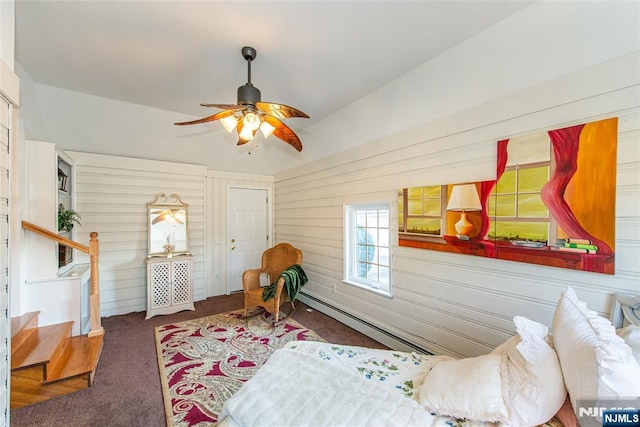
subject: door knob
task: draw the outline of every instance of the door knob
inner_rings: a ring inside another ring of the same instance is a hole
[[[231,243],[235,243],[235,239],[231,239]]]
[[[237,247],[233,246],[232,245],[231,250],[235,250],[235,248]]]

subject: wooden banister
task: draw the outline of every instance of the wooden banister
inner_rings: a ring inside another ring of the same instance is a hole
[[[101,325],[99,297],[99,276],[98,263],[99,249],[98,232],[90,232],[90,241],[88,246],[83,245],[51,231],[26,221],[22,221],[22,225],[23,229],[31,231],[44,237],[80,251],[89,255],[90,261],[90,285],[89,306],[90,322],[91,328],[88,334],[89,337],[104,334],[104,330]]]
[[[35,232],[35,233],[57,242],[66,246],[68,246],[81,251],[85,253],[89,254],[89,247],[76,242],[58,234],[50,231],[46,229],[26,221],[22,221],[22,225],[24,229]]]

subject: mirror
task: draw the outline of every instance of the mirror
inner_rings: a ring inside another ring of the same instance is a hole
[[[188,205],[182,202],[178,194],[175,193],[168,196],[164,193],[159,193],[154,202],[148,203],[148,223],[149,235],[148,248],[149,256],[159,256],[163,255],[170,257],[174,254],[181,254],[188,253],[187,220],[187,215]]]

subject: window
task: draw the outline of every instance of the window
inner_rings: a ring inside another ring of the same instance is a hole
[[[442,213],[445,209],[443,205],[444,201],[442,195],[446,193],[446,187],[438,185],[434,186],[428,186],[405,188],[398,191],[399,232],[439,236],[442,234]]]
[[[384,203],[349,205],[345,206],[345,253],[344,282],[362,287],[391,296],[390,269],[390,203]]]
[[[500,240],[529,240],[547,243],[549,235],[549,211],[542,201],[540,195],[542,187],[548,180],[550,165],[529,165],[511,168],[507,168],[492,192],[492,200],[489,206],[489,215],[497,219],[492,221],[488,237]]]
[[[492,191],[488,212],[489,216],[493,218],[488,235],[490,239],[505,240],[528,240],[547,244],[550,239],[550,226],[552,222],[547,208],[541,198],[542,187],[547,183],[552,172],[550,141],[548,135],[544,133],[511,139],[508,146],[508,158],[505,170]]]

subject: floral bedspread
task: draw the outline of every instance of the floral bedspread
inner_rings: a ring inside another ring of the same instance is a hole
[[[328,363],[338,365],[392,390],[393,389],[409,398],[415,398],[416,391],[420,389],[421,385],[432,366],[441,361],[452,359],[447,356],[434,356],[390,350],[383,350],[311,341],[294,341],[285,345],[286,348],[306,353],[316,357]],[[497,424],[472,422],[462,419],[449,418],[445,421],[446,425],[454,427],[485,426],[493,426]],[[544,424],[544,427],[562,427],[561,423],[555,418]]]
[[[328,363],[338,364],[384,386],[395,389],[408,397],[412,397],[414,393],[426,376],[432,366],[439,361],[451,359],[447,356],[432,356],[389,350],[382,350],[360,347],[326,343],[294,341],[284,347],[314,355]]]

